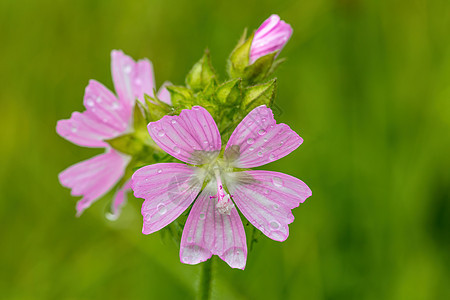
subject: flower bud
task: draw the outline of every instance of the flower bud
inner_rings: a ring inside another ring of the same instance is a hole
[[[280,52],[289,39],[292,34],[292,29],[290,25],[281,20],[279,16],[274,14],[270,16],[267,20],[265,20],[255,33],[251,46],[250,53],[250,64],[254,62],[259,58],[268,54],[276,51]]]

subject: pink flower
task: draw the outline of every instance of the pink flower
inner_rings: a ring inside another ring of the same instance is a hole
[[[222,155],[221,138],[218,128],[211,115],[203,107],[195,106],[190,110],[183,110],[179,116],[164,116],[161,120],[148,124],[148,130],[153,139],[165,152],[188,164],[176,163],[161,163],[144,167],[135,172],[131,179],[135,197],[145,198],[141,211],[144,219],[143,234],[149,234],[161,229],[176,219],[195,201],[187,219],[182,236],[180,254],[181,263],[196,264],[206,260],[215,254],[234,268],[245,269],[247,253],[246,239],[243,225],[237,209],[257,228],[268,237],[277,241],[284,241],[289,235],[288,225],[295,219],[290,210],[296,207],[311,195],[311,191],[306,184],[294,177],[278,172],[251,170],[240,170],[261,166],[286,156],[302,143],[302,139],[285,124],[276,124],[271,110],[263,105],[252,110],[242,121],[233,132]]]
[[[59,180],[63,186],[70,188],[72,196],[84,196],[78,202],[76,207],[78,216],[95,201],[111,189],[124,174],[125,169],[131,158],[130,156],[123,154],[113,149],[104,141],[131,131],[132,114],[136,99],[143,101],[144,93],[152,96],[155,84],[152,63],[146,59],[136,62],[121,51],[114,50],[110,53],[112,61],[111,65],[114,84],[118,96],[115,95],[99,82],[91,80],[86,88],[83,102],[86,109],[83,113],[74,112],[70,119],[58,121],[56,128],[57,133],[64,138],[80,146],[106,149],[105,153],[71,166],[59,174]],[[125,191],[130,188],[131,183],[127,181],[116,193],[112,207],[113,215],[117,217],[125,199]],[[170,96],[167,90],[162,88],[158,94],[159,98],[170,105]]]
[[[288,41],[293,31],[290,25],[281,20],[278,15],[272,15],[266,20],[265,20],[255,33],[252,43],[250,51],[250,63],[255,62],[258,58],[266,55],[275,51],[281,51],[282,49]]]

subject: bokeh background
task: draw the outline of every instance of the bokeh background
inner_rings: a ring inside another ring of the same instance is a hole
[[[294,27],[294,35],[281,54],[289,60],[278,70],[279,88],[277,103],[282,112],[277,121],[287,123],[305,139],[304,144],[289,156],[266,167],[302,178],[311,188],[314,195],[294,211],[297,220],[290,226],[290,238],[282,244],[262,236],[249,254],[246,271],[233,270],[220,260],[214,260],[215,274],[213,297],[217,299],[449,299],[450,251],[450,133],[450,2],[445,0],[387,0],[243,1],[162,0],[154,1],[83,0],[71,1],[52,0],[30,1],[1,0],[0,5],[0,225],[0,291],[2,299],[189,299],[195,297],[200,267],[180,264],[176,247],[158,234],[141,235],[140,199],[130,199],[119,220],[112,222],[105,219],[105,212],[110,203],[110,194],[98,201],[79,218],[75,217],[75,199],[58,183],[57,174],[71,164],[90,157],[102,150],[79,148],[55,134],[56,120],[70,117],[71,111],[82,111],[82,96],[89,79],[95,78],[113,90],[110,72],[110,50],[119,48],[135,58],[147,57],[153,61],[158,86],[166,80],[183,85],[184,76],[206,47],[210,49],[215,67],[225,78],[225,60],[245,28],[254,29],[272,13],[277,13]]]

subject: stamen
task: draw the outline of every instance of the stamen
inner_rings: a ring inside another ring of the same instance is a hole
[[[216,207],[219,213],[223,215],[230,215],[231,211],[234,207],[234,205],[229,194],[225,194],[219,171],[218,169],[215,169],[215,174],[217,182],[217,189],[218,191],[217,196],[218,202],[216,203]],[[215,198],[215,196],[214,196],[210,198]]]

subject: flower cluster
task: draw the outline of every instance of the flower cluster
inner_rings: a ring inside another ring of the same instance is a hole
[[[247,256],[247,244],[242,218],[246,219],[266,236],[277,241],[284,241],[289,235],[288,225],[295,219],[291,211],[311,195],[311,190],[301,180],[279,172],[250,170],[286,156],[301,145],[303,139],[286,124],[277,124],[271,109],[276,92],[276,79],[269,79],[280,62],[276,57],[292,35],[292,28],[276,15],[272,15],[248,39],[244,35],[230,55],[227,66],[229,80],[219,83],[207,51],[186,76],[186,86],[176,86],[166,82],[156,94],[152,64],[147,60],[134,61],[120,51],[112,51],[112,74],[117,96],[97,81],[91,81],[85,90],[84,105],[86,109],[83,113],[74,112],[70,119],[58,121],[57,133],[70,141],[84,147],[105,148],[105,153],[71,166],[59,174],[61,184],[72,189],[72,196],[82,196],[77,205],[78,216],[95,201],[112,189],[116,189],[110,217],[118,218],[126,193],[132,187],[135,197],[145,199],[142,209],[144,235],[156,232],[174,222],[181,223],[180,259],[183,263],[196,264],[217,255],[232,267],[244,269]]]

